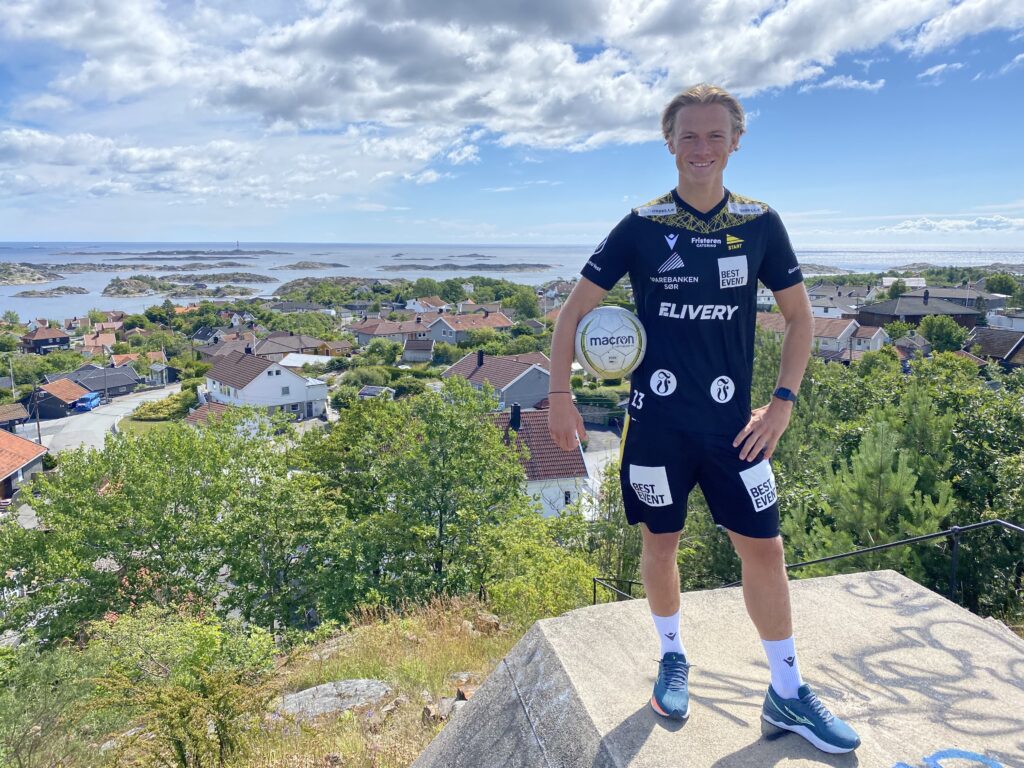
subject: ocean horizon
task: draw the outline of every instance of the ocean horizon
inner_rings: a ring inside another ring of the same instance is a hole
[[[36,265],[69,266],[79,269],[89,264],[105,264],[107,271],[66,271],[62,280],[26,285],[0,286],[0,312],[13,309],[23,321],[38,317],[58,319],[79,315],[95,308],[137,312],[165,300],[161,294],[139,297],[104,297],[101,292],[114,277],[126,278],[138,273],[157,277],[168,272],[155,270],[140,271],[134,264],[175,267],[199,261],[187,273],[197,273],[208,287],[226,283],[222,280],[204,278],[225,272],[246,272],[273,278],[273,282],[248,284],[235,280],[230,282],[254,288],[257,296],[269,296],[282,285],[298,278],[339,276],[388,279],[429,277],[439,280],[480,275],[533,285],[575,277],[591,252],[594,244],[570,245],[240,242],[139,241],[42,241],[33,242],[0,242],[0,261]],[[1005,249],[853,246],[848,247],[796,249],[801,263],[853,272],[873,272],[926,263],[938,266],[982,266],[997,263],[1024,266],[1024,250]],[[45,290],[63,285],[84,288],[88,293],[45,298],[18,298],[13,295],[23,290]],[[312,261],[345,265],[315,270],[287,268],[291,264]],[[236,262],[234,267],[216,266],[218,261]],[[188,302],[189,298],[177,298],[176,303]]]

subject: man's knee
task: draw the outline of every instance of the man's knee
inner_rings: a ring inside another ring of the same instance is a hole
[[[785,555],[783,543],[781,536],[761,539],[730,534],[737,553],[745,566],[766,569],[784,569],[785,563]]]
[[[650,532],[645,525],[641,523],[643,532],[642,545],[642,554],[644,561],[661,564],[668,562],[672,563],[676,562],[680,532],[656,534]]]

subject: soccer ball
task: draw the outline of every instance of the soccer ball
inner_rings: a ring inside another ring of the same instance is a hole
[[[600,306],[583,317],[576,330],[575,351],[577,361],[589,374],[602,379],[620,378],[632,372],[641,362],[646,350],[646,335],[644,327],[636,316],[627,310],[616,306]]]

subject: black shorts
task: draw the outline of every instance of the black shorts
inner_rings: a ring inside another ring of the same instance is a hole
[[[710,435],[673,430],[655,422],[642,422],[627,416],[620,449],[621,467],[620,477],[627,520],[632,526],[643,521],[652,533],[680,532],[685,524],[687,499],[694,485],[699,483],[715,522],[729,530],[748,537],[771,538],[779,535],[779,512],[774,475],[769,461],[765,459],[749,462],[739,458],[740,448],[731,445],[735,435]]]

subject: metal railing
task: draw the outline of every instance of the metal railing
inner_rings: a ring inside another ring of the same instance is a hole
[[[843,553],[786,565],[787,571],[810,566],[918,543],[938,538],[947,537],[950,541],[950,570],[948,598],[956,602],[960,539],[963,534],[995,525],[1018,534],[1024,534],[1024,527],[1001,519],[994,519],[963,526],[953,526],[949,529]],[[634,580],[606,577],[593,577],[593,604],[597,605],[597,590],[599,584],[621,598],[634,599],[632,592],[633,585],[643,584]],[[627,584],[627,591],[623,591],[609,583]],[[730,587],[741,585],[739,580],[721,586]]]

